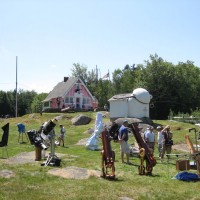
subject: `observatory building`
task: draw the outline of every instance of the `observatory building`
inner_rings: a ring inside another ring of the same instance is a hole
[[[131,93],[125,94],[121,94],[113,96],[112,98],[108,100],[110,104],[110,118],[111,120],[115,120],[117,118],[139,118],[148,117],[149,119],[149,107],[150,101],[152,97],[146,89],[141,88],[137,88]]]

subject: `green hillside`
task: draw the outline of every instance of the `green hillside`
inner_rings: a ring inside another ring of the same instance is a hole
[[[13,177],[7,178],[0,175],[0,199],[8,200],[13,199],[39,200],[54,199],[111,199],[115,200],[124,198],[137,199],[199,199],[200,194],[199,189],[199,182],[183,182],[178,180],[172,179],[178,172],[175,164],[178,157],[173,157],[168,165],[165,159],[163,163],[157,163],[153,170],[153,176],[142,176],[138,175],[138,165],[141,161],[136,157],[131,157],[130,161],[134,164],[132,165],[122,164],[120,161],[120,155],[119,144],[112,141],[111,144],[116,156],[115,169],[116,167],[116,181],[111,181],[93,176],[87,179],[80,180],[78,179],[69,179],[58,176],[54,176],[46,173],[54,167],[48,166],[41,166],[41,162],[35,161],[29,163],[7,164],[6,159],[0,158],[0,171],[6,171],[14,173]],[[35,151],[35,147],[29,143],[18,144],[18,136],[17,123],[25,123],[27,131],[34,129],[38,130],[42,123],[59,116],[59,124],[63,124],[66,129],[65,147],[56,147],[56,154],[63,154],[61,164],[60,169],[66,168],[71,166],[93,170],[101,171],[101,158],[100,151],[87,151],[84,145],[75,145],[82,139],[91,137],[87,130],[94,127],[95,121],[96,113],[92,112],[84,113],[93,119],[88,125],[75,126],[71,124],[71,119],[79,113],[69,113],[59,114],[61,113],[50,114],[44,113],[43,115],[35,114],[26,115],[20,118],[0,119],[0,125],[1,127],[8,122],[10,123],[10,131],[8,147],[9,159],[20,154],[24,152],[31,152]],[[172,121],[153,120],[154,124],[170,125],[174,136],[174,143],[177,144],[185,143],[184,135],[189,133],[193,143],[195,138],[194,132],[188,132],[189,128],[198,128],[194,125]],[[135,143],[134,137],[130,137],[129,144]],[[55,126],[55,131],[59,136],[59,126]],[[182,153],[180,150],[172,151],[176,154]],[[102,118],[104,123],[110,120],[107,118]],[[158,155],[156,145],[155,158]],[[102,147],[101,138],[98,146]],[[190,171],[196,173],[195,169]],[[26,140],[25,136],[24,141]]]

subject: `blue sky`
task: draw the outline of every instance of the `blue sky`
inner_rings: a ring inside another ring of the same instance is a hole
[[[93,69],[98,68],[102,77],[109,71],[112,74],[115,69],[122,69],[127,64],[144,64],[144,61],[149,59],[150,54],[157,54],[165,60],[176,64],[179,62],[193,61],[196,66],[200,67],[200,28],[199,24],[200,18],[200,0],[124,0],[0,0],[0,67],[1,71],[0,82],[0,90],[9,91],[15,89],[16,83],[16,56],[18,56],[18,89],[29,90],[34,90],[39,93],[44,92],[50,92],[57,83],[62,81],[64,76],[70,76],[73,63],[79,63],[87,67],[90,72]]]

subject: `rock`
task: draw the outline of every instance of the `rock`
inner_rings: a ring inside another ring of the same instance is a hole
[[[143,121],[137,118],[119,118],[115,120],[116,123],[120,125],[122,125],[124,120],[128,120],[129,123],[139,123]]]
[[[85,125],[89,123],[90,123],[91,119],[90,117],[80,114],[81,115],[78,115],[71,120],[73,125]]]

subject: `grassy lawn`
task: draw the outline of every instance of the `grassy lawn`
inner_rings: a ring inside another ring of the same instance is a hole
[[[15,173],[15,176],[10,178],[4,178],[0,176],[0,200],[10,200],[21,199],[32,200],[75,199],[79,200],[84,199],[120,199],[120,197],[127,197],[133,199],[200,199],[200,194],[199,190],[200,182],[183,182],[178,180],[172,179],[178,172],[175,163],[177,158],[172,159],[168,165],[165,159],[163,163],[157,163],[153,170],[153,176],[142,176],[138,175],[138,166],[122,164],[120,161],[119,143],[111,142],[113,150],[115,151],[116,157],[115,167],[116,169],[116,181],[111,181],[96,177],[91,177],[85,180],[67,179],[49,174],[46,172],[54,167],[46,166],[40,166],[40,162],[35,162],[24,164],[17,164],[13,165],[5,163],[5,159],[0,158],[0,170],[9,170]],[[86,130],[94,127],[96,114],[92,112],[83,113],[93,118],[89,125],[79,126],[73,126],[71,123],[71,118],[79,114],[77,113],[65,113],[60,121],[66,128],[67,134],[65,141],[67,148],[59,147],[56,148],[56,153],[60,153],[64,154],[61,163],[61,168],[65,168],[71,166],[101,171],[101,160],[100,151],[90,151],[85,149],[85,146],[75,145],[81,139],[90,137]],[[38,130],[42,123],[62,114],[44,114],[41,116],[38,114],[32,114],[14,119],[4,119],[0,121],[0,127],[10,121],[10,131],[8,149],[9,157],[15,156],[23,152],[31,152],[36,148],[28,143],[22,144],[18,144],[18,138],[17,123],[25,123],[27,131],[34,129]],[[164,126],[170,124],[174,137],[174,144],[185,143],[184,135],[189,133],[193,142],[194,140],[194,132],[188,132],[188,129],[196,126],[190,124],[171,121],[167,121],[153,120],[155,124],[160,124]],[[139,159],[135,157],[131,157],[131,162],[136,165],[140,163]],[[135,140],[132,136],[129,141],[129,144],[133,144]],[[59,126],[55,126],[56,133],[59,134]],[[159,154],[155,148],[155,158]],[[104,122],[109,121],[109,119],[103,118]],[[174,151],[171,153],[180,153],[182,152]],[[102,146],[100,139],[100,146]],[[190,171],[195,173],[197,171]]]

